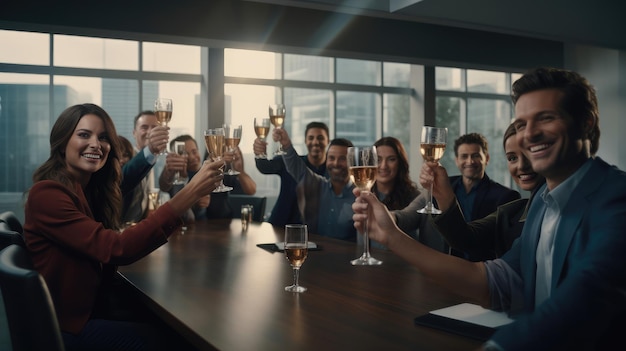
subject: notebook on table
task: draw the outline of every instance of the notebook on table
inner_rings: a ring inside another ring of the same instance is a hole
[[[510,323],[514,320],[510,318],[505,313],[493,311],[471,303],[460,304],[432,311],[424,315],[415,318],[414,322],[417,325],[438,329],[470,338],[484,341],[488,340],[498,327]]]

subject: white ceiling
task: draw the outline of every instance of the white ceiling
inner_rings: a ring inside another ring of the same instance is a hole
[[[381,17],[445,25],[473,29],[561,41],[567,43],[579,44],[626,50],[626,3],[622,0],[444,0],[264,0],[249,0],[260,2]]]

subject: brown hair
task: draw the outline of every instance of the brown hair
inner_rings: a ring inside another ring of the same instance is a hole
[[[398,210],[406,207],[419,193],[416,184],[411,179],[409,175],[409,166],[408,157],[404,147],[399,140],[393,137],[383,137],[374,143],[374,147],[385,146],[390,146],[398,156],[398,172],[395,178],[392,192],[385,197],[382,201],[390,210]],[[371,190],[375,194],[377,190],[376,182]]]
[[[107,160],[104,166],[92,175],[84,191],[95,219],[100,222],[107,228],[116,229],[120,228],[122,199],[120,185],[122,177],[119,156],[122,148],[113,122],[109,115],[100,107],[94,104],[87,103],[72,106],[63,111],[57,119],[50,133],[50,157],[33,173],[33,182],[44,180],[52,180],[60,182],[73,192],[75,188],[75,181],[67,170],[67,164],[65,156],[65,149],[80,119],[85,115],[92,114],[102,119],[111,147]]]
[[[512,99],[513,103],[517,103],[518,99],[524,94],[539,90],[550,89],[556,89],[562,91],[564,95],[560,102],[560,111],[573,120],[577,132],[581,138],[589,140],[591,145],[590,150],[591,154],[595,155],[599,147],[600,130],[599,127],[599,115],[597,99],[595,90],[587,80],[576,72],[561,69],[540,67],[528,72],[512,84]],[[593,124],[590,127],[587,123],[590,118]]]

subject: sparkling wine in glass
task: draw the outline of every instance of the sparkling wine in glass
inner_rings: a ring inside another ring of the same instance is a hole
[[[223,125],[225,136],[225,142],[226,146],[230,152],[234,152],[238,146],[240,142],[242,134],[242,126],[240,125],[236,126],[228,124]],[[227,166],[228,170],[225,174],[232,175],[237,175],[241,173],[235,170],[234,170],[232,166],[232,162],[229,162]]]
[[[269,105],[269,115],[271,123],[273,124],[275,128],[282,128],[285,119],[286,113],[286,109],[284,104]],[[274,155],[282,155],[286,153],[282,150],[282,146],[279,141],[278,149],[275,151]]]
[[[173,147],[173,152],[181,156],[185,156],[187,154],[186,151],[186,145],[184,141],[175,141]],[[185,184],[187,179],[185,177],[181,176],[181,172],[180,171],[176,171],[174,177],[173,185],[174,184]]]
[[[209,129],[204,131],[205,143],[210,157],[213,161],[217,161],[222,160],[225,146],[224,128],[216,128],[214,129]],[[225,192],[230,191],[234,188],[224,185],[223,180],[222,180],[217,188],[212,192]],[[223,166],[219,169],[223,171]]]
[[[427,126],[423,126],[421,136],[421,143],[420,150],[424,160],[428,162],[438,162],[444,154],[446,146],[447,136],[447,128],[440,128]],[[443,212],[434,206],[432,199],[433,182],[428,190],[428,200],[424,208],[417,211],[418,213],[429,214],[440,214]]]
[[[305,292],[307,288],[299,285],[299,271],[308,254],[308,234],[307,225],[303,224],[287,224],[285,227],[285,244],[284,251],[286,257],[293,269],[293,284],[289,286],[285,287],[285,291],[298,293]]]
[[[365,147],[348,147],[347,160],[351,181],[362,191],[369,191],[375,182],[378,165],[378,159],[375,145]],[[368,230],[368,221],[365,221],[363,230],[364,246],[364,252],[360,257],[351,261],[351,265],[379,265],[383,262],[370,256]]]
[[[155,101],[154,110],[158,123],[163,126],[167,126],[171,119],[173,110],[173,103],[171,99],[167,98],[157,98]],[[162,151],[161,151],[160,155],[167,155],[167,148]]]
[[[258,138],[263,140],[264,141],[266,140],[268,133],[269,135],[270,125],[270,119],[268,118],[254,118],[254,129],[256,134]],[[267,159],[267,155],[265,153],[261,153],[263,154],[255,155],[255,158],[262,159]]]

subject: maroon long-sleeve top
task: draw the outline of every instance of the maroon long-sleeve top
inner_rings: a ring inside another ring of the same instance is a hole
[[[33,185],[29,192],[25,208],[24,237],[36,270],[42,275],[48,286],[62,331],[73,333],[80,332],[91,315],[102,277],[102,264],[125,265],[136,261],[167,242],[167,238],[182,222],[167,203],[162,206],[146,219],[122,232],[104,228],[102,223],[95,221],[80,184],[76,183],[72,191],[57,181],[40,181]]]

